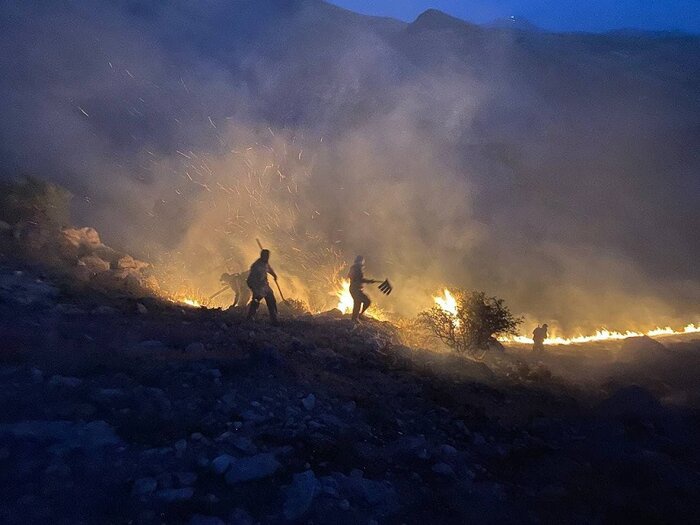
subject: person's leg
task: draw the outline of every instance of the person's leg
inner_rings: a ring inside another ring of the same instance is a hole
[[[277,306],[276,299],[273,292],[269,291],[265,297],[266,303],[270,317],[271,322],[274,324],[278,324],[277,311]]]
[[[234,309],[239,303],[239,301],[240,295],[238,290],[234,290],[234,298],[232,306]]]
[[[370,299],[366,294],[362,293],[362,299],[361,297],[362,307],[359,316],[362,317],[371,304],[371,300]]]
[[[361,293],[351,290],[350,292],[353,299],[352,320],[354,321],[358,320],[359,315],[361,307],[362,301]]]
[[[253,294],[253,299],[250,303],[248,312],[247,319],[253,319],[256,313],[262,298],[254,296]]]

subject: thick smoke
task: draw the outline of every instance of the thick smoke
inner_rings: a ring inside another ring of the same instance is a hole
[[[357,254],[366,255],[370,275],[392,278],[397,289],[390,299],[378,298],[381,306],[408,315],[430,306],[430,296],[445,285],[482,289],[505,298],[515,312],[527,314],[528,322],[546,321],[569,333],[602,327],[633,329],[698,321],[700,300],[697,196],[700,141],[696,76],[689,77],[699,39],[633,42],[595,35],[556,35],[480,29],[430,12],[413,24],[361,17],[316,1],[112,2],[9,2],[0,15],[0,96],[3,102],[0,155],[3,177],[29,172],[61,182],[75,194],[78,221],[96,226],[110,242],[154,262],[165,285],[213,293],[221,272],[243,270],[257,254],[256,236],[269,246],[288,295],[303,298],[319,309],[333,306],[333,291],[346,263]]]

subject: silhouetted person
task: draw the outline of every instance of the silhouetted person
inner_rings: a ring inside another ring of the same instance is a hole
[[[533,332],[533,352],[544,352],[544,342],[548,335],[548,325],[544,323],[544,325],[536,327]]]
[[[221,283],[230,287],[234,294],[233,302],[231,306],[235,308],[238,305],[243,306],[247,305],[252,296],[251,292],[247,285],[247,278],[250,272],[242,272],[233,274],[225,273],[221,275],[220,281]]]
[[[276,282],[277,276],[269,264],[270,251],[264,248],[260,253],[260,258],[254,262],[250,268],[246,283],[252,292],[252,300],[249,306],[247,319],[253,319],[262,299],[265,299],[271,321],[274,325],[278,325],[276,300],[273,292],[269,285],[267,274],[272,275]]]
[[[357,322],[362,319],[365,312],[371,304],[371,300],[363,291],[364,284],[378,283],[380,281],[364,278],[364,258],[361,256],[357,256],[354,263],[351,267],[348,276],[350,283],[349,291],[353,299],[353,307],[352,318],[353,322]]]

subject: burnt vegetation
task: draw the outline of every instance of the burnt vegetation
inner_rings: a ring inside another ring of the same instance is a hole
[[[456,302],[454,314],[439,306],[435,306],[419,315],[419,322],[436,338],[458,353],[474,357],[481,357],[490,349],[503,349],[497,339],[502,336],[517,335],[518,326],[522,323],[522,318],[514,316],[506,305],[504,300],[496,297],[488,297],[485,292],[461,290],[457,290],[454,294]]]

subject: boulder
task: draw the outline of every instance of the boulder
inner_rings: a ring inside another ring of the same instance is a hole
[[[296,520],[302,517],[308,510],[316,497],[321,491],[321,484],[311,469],[294,475],[292,484],[286,490],[286,496],[283,508],[284,515],[287,520]]]
[[[226,454],[221,455],[216,457],[211,463],[211,467],[214,472],[221,475],[225,473],[236,460],[236,458],[230,455]]]
[[[311,393],[302,399],[302,404],[307,411],[311,411],[314,409],[316,402],[315,394]]]
[[[204,344],[200,342],[194,342],[189,344],[188,344],[186,348],[185,347],[185,352],[190,353],[200,353],[205,351],[206,349]]]
[[[81,255],[90,254],[96,249],[103,246],[96,230],[92,228],[87,227],[85,228],[66,228],[61,230],[58,242],[58,251],[63,258],[75,260]]]
[[[647,390],[637,385],[631,385],[617,390],[607,399],[602,402],[599,406],[600,413],[610,417],[637,417],[644,419],[657,415],[663,410],[661,405],[657,399]]]
[[[664,345],[653,339],[647,336],[635,337],[626,338],[623,342],[620,351],[619,356],[622,360],[636,362],[653,360],[667,355],[668,351]]]
[[[264,453],[249,457],[236,460],[231,466],[226,475],[226,482],[231,485],[242,482],[266,478],[274,474],[281,466],[273,454],[268,453]]]
[[[110,263],[104,260],[97,256],[93,255],[88,255],[80,258],[78,261],[78,266],[84,266],[90,273],[95,274],[110,270]]]
[[[156,493],[156,497],[160,500],[167,503],[171,503],[181,501],[186,501],[191,499],[194,495],[194,489],[190,487],[184,488],[170,488],[161,490]]]
[[[150,266],[148,263],[135,259],[129,255],[125,255],[118,259],[116,263],[116,268],[122,270],[133,270],[140,271]]]
[[[147,477],[143,478],[137,479],[134,483],[132,487],[132,495],[139,496],[144,496],[152,494],[157,488],[157,481],[153,478]]]
[[[189,522],[189,525],[225,525],[224,521],[217,517],[211,516],[197,515],[193,515]]]

